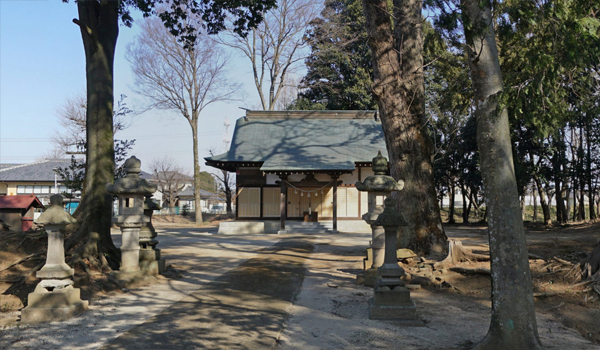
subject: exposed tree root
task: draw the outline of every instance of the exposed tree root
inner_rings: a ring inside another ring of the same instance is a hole
[[[600,244],[598,244],[593,251],[590,256],[583,264],[581,270],[581,275],[582,279],[589,279],[594,280],[600,282]]]
[[[45,265],[45,261],[37,265],[32,269],[24,276],[20,278],[17,282],[12,284],[4,293],[5,294],[12,294],[16,295],[18,290],[25,284],[28,279],[32,276]]]
[[[65,243],[65,248],[72,257],[68,262],[75,264],[80,260],[84,259],[88,261],[94,269],[101,271],[105,271],[109,272],[118,269],[120,264],[120,251],[114,244],[108,233],[107,237],[102,237],[99,233],[93,232],[89,232],[89,226],[84,222],[75,229],[73,233],[66,238]]]
[[[529,252],[528,256],[530,260],[547,260],[543,257],[535,254],[530,253]]]
[[[491,275],[491,273],[490,269],[480,268],[474,268],[472,269],[460,267],[450,267],[449,270],[455,272],[467,275],[476,275],[480,274],[487,275]]]
[[[12,263],[8,266],[0,270],[0,272],[10,269],[12,267],[27,261],[29,260],[33,260],[43,258],[45,259],[45,257],[41,257],[39,256],[46,254],[44,253],[34,253],[36,254],[31,254],[27,256],[17,260]]]
[[[486,255],[478,254],[473,253],[465,249],[460,240],[452,239],[448,240],[449,247],[448,252],[448,256],[439,264],[454,264],[462,262],[485,261],[489,261],[490,257]]]

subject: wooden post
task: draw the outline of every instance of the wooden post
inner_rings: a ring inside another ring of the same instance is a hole
[[[332,178],[334,182],[333,187],[333,232],[337,232],[337,188],[338,176],[336,175],[332,175]]]
[[[286,205],[287,199],[286,201],[287,193],[287,187],[285,183],[287,179],[287,175],[280,175],[280,183],[281,187],[280,200],[280,230],[281,231],[277,232],[281,234],[286,233],[285,228],[285,224],[286,210],[285,212]]]

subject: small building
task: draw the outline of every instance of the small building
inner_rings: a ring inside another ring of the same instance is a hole
[[[40,201],[35,195],[31,194],[32,195],[22,195],[0,196],[0,220],[9,225],[11,230],[16,231],[27,231],[32,228],[34,217],[34,209],[44,209],[44,205]]]
[[[371,231],[361,219],[362,214],[367,211],[367,194],[359,192],[354,185],[356,181],[361,181],[373,174],[371,167],[372,158],[380,151],[387,156],[383,129],[375,111],[247,111],[246,116],[237,120],[230,150],[222,154],[205,158],[207,165],[236,173],[237,194],[236,199],[236,222],[264,221],[264,232],[284,230],[286,221],[296,221],[331,222],[333,230],[348,231]]]
[[[206,190],[200,189],[201,207],[201,211],[205,213],[211,212],[212,208],[216,206],[219,207],[224,208],[225,204],[225,200],[214,193]],[[188,210],[191,212],[195,212],[195,206],[194,187],[192,186],[178,193],[178,205],[180,209],[187,205]]]
[[[46,160],[23,164],[6,164],[0,165],[0,196],[27,195],[34,194],[44,204],[49,204],[49,200],[50,196],[56,193],[68,193],[69,191],[62,182],[64,180],[56,173],[55,169],[60,168],[68,168],[71,163],[71,159],[44,159]],[[77,198],[79,194],[74,192],[72,196]]]

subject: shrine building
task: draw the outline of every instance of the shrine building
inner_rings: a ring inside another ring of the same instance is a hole
[[[372,158],[380,151],[387,157],[385,141],[381,124],[375,111],[248,111],[245,116],[237,120],[230,149],[227,153],[205,158],[207,165],[236,173],[237,194],[235,201],[235,222],[223,222],[218,232],[230,233],[257,232],[285,232],[301,222],[313,222],[329,231],[356,232],[370,232],[370,227],[360,218],[367,210],[367,193],[359,192],[354,184],[373,174],[371,167]]]

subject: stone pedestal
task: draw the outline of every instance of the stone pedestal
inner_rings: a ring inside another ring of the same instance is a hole
[[[384,258],[385,236],[383,227],[374,225],[371,225],[372,235],[371,247],[367,249],[367,257],[365,260],[365,271],[357,275],[357,284],[361,284],[367,286],[374,287],[379,277],[378,268],[383,264]],[[364,215],[363,218],[368,215],[376,214],[379,211],[374,211]]]
[[[423,321],[418,318],[415,305],[410,296],[410,291],[406,288],[405,283],[401,278],[405,275],[405,271],[398,264],[396,251],[397,233],[398,227],[406,224],[397,209],[395,199],[388,197],[385,201],[385,207],[384,212],[376,219],[375,224],[382,226],[385,231],[385,251],[384,264],[378,269],[379,275],[374,291],[374,297],[370,300],[369,313],[371,319],[386,319],[398,321],[403,325],[420,326],[424,325]]]
[[[42,225],[48,234],[48,251],[45,265],[36,273],[36,277],[42,279],[33,292],[28,295],[27,307],[22,310],[21,317],[21,323],[42,323],[66,320],[88,309],[88,302],[81,300],[79,289],[73,287],[73,279],[74,271],[65,262],[63,229],[68,225],[77,222],[74,218],[64,210],[62,196],[54,194],[51,198],[51,206],[35,222]]]
[[[21,311],[21,323],[42,323],[60,321],[66,320],[88,309],[88,301],[81,300],[80,295],[80,290],[71,285],[65,286],[62,285],[63,280],[46,280],[38,284],[33,292],[28,295],[28,306]]]
[[[67,225],[44,224],[44,227],[48,235],[48,248],[46,262],[44,266],[36,273],[36,277],[43,279],[62,279],[69,278],[74,275],[74,270],[69,267],[65,262],[64,245],[64,235],[59,231]]]
[[[410,296],[410,291],[405,287],[405,283],[400,279],[404,274],[403,269],[397,264],[385,264],[379,268],[380,277],[374,289],[374,297],[370,300],[369,309],[369,315],[371,319],[387,319],[401,321],[402,324],[406,325],[423,326],[424,324],[418,317],[415,305]]]
[[[116,224],[122,227],[120,227],[122,235],[121,256],[121,265],[119,270],[123,272],[134,272],[140,270],[139,264],[140,258],[139,233],[142,223],[137,224]]]

